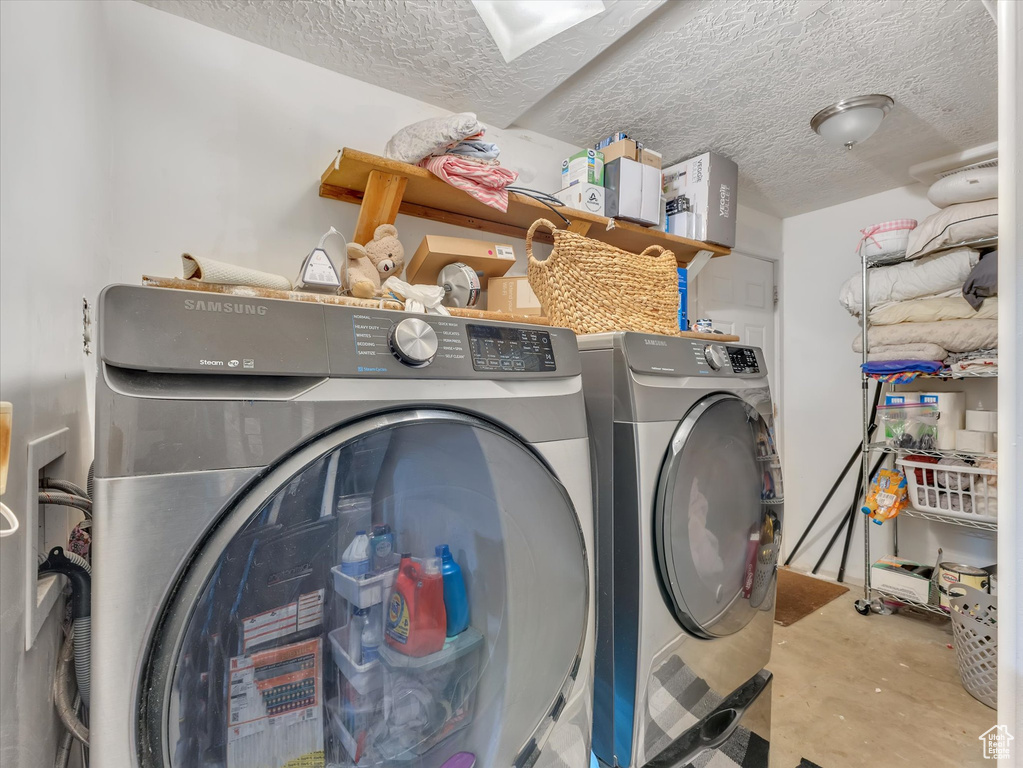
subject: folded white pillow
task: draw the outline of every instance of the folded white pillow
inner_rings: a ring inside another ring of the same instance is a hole
[[[935,295],[947,291],[961,292],[962,286],[979,259],[978,251],[963,248],[928,257],[891,266],[871,269],[868,274],[869,305],[871,309],[884,304]],[[862,304],[862,277],[860,272],[855,272],[840,289],[839,301],[852,315],[859,315]]]
[[[384,152],[386,157],[406,163],[414,164],[431,155],[441,153],[468,136],[474,135],[483,130],[483,125],[479,123],[475,113],[456,113],[445,117],[430,118],[407,126],[398,131],[387,143]]]
[[[965,170],[940,179],[929,187],[927,197],[932,204],[940,208],[944,208],[955,204],[979,201],[997,197],[998,187],[998,167],[990,167]]]
[[[910,232],[907,247],[907,259],[919,258],[936,250],[955,243],[966,242],[986,237],[998,236],[998,199],[989,199],[975,202],[961,203],[950,206],[928,217]]]

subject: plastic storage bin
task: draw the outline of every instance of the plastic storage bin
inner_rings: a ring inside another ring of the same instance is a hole
[[[954,587],[950,597],[951,615],[956,655],[961,679],[964,687],[972,696],[993,709],[997,707],[997,597],[967,586]]]
[[[382,603],[388,599],[397,574],[397,567],[389,569],[379,574],[369,574],[359,577],[354,577],[344,574],[340,566],[335,566],[331,568],[335,591],[342,597],[353,605],[359,608],[367,608]]]
[[[953,518],[972,519],[997,516],[997,469],[966,464],[932,463],[924,457],[917,458],[909,456],[897,461],[907,479],[910,504],[919,511],[937,513]]]
[[[448,640],[441,651],[422,657],[406,656],[386,646],[380,647],[380,662],[383,672],[384,717],[388,728],[388,738],[375,746],[383,758],[398,761],[411,760],[426,752],[439,742],[472,722],[480,670],[480,653],[484,644],[482,633],[470,627],[456,637]]]
[[[332,650],[333,659],[343,679],[359,694],[365,696],[374,695],[378,697],[382,685],[381,666],[379,661],[373,661],[367,664],[356,664],[347,654],[349,625],[331,631],[328,635]]]
[[[883,261],[892,261],[893,257],[904,256],[908,245],[909,234],[917,225],[917,221],[910,219],[901,219],[876,224],[861,230],[862,240],[862,251],[868,263]]]

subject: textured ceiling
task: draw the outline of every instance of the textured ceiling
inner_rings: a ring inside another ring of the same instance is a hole
[[[616,0],[605,12],[506,64],[468,0],[289,0],[270,3],[245,0],[141,0],[156,7],[345,74],[454,110],[477,112],[484,121],[503,127],[511,123],[583,146],[615,130],[624,130],[671,159],[712,148],[740,164],[740,202],[785,217],[912,183],[907,171],[912,164],[996,139],[996,27],[978,0]],[[817,110],[841,98],[874,91],[893,95],[897,105],[872,139],[850,152],[828,145],[808,129],[809,119]]]

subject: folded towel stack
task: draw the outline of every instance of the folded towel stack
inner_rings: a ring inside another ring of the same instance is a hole
[[[386,156],[403,162],[420,165],[451,185],[466,192],[478,200],[503,212],[507,212],[508,198],[507,188],[519,177],[516,172],[500,167],[500,149],[496,144],[482,140],[486,130],[473,113],[461,113],[446,117],[429,119],[407,126],[396,133],[388,142],[385,149]]]

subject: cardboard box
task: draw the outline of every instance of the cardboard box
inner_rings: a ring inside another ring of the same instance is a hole
[[[662,155],[659,153],[644,147],[638,150],[638,157],[636,159],[643,164],[653,167],[660,170],[662,166]]]
[[[933,567],[931,566],[892,556],[879,558],[871,567],[871,583],[874,588],[882,590],[893,595],[926,604],[930,601]]]
[[[525,315],[542,315],[540,303],[528,282],[528,278],[524,276],[517,277],[504,277],[491,279],[488,286],[487,305],[487,311],[504,312]]]
[[[586,211],[603,216],[605,209],[605,191],[604,187],[591,184],[577,184],[557,192],[554,196],[567,207],[582,211]]]
[[[605,167],[610,163],[619,158],[624,158],[635,161],[638,160],[638,155],[639,149],[636,141],[629,139],[623,139],[607,146],[601,150],[603,152]]]
[[[729,247],[734,246],[736,234],[735,215],[736,211],[738,170],[736,163],[711,151],[673,165],[664,169],[664,191],[669,200],[681,197],[688,198],[691,213],[696,217],[694,239],[710,242]]]
[[[603,150],[607,147],[622,140],[630,138],[626,133],[620,131],[614,133],[598,142],[594,148],[599,151]],[[605,155],[605,163],[607,159]]]
[[[689,331],[688,313],[687,280],[687,269],[680,266],[677,270],[678,280],[679,302],[678,318],[679,330],[684,331]]]
[[[624,158],[619,158],[605,166],[605,216],[624,219],[647,225],[658,225],[661,212],[661,175],[658,169]]]
[[[436,284],[439,273],[448,264],[459,262],[464,263],[479,273],[482,287],[486,287],[488,279],[504,275],[515,264],[515,254],[513,246],[494,242],[443,236],[429,235],[424,238],[407,266],[405,280],[414,284]]]
[[[603,186],[605,160],[603,153],[595,150],[591,149],[581,151],[563,161],[562,166],[562,189],[580,183],[586,183],[598,186]]]

